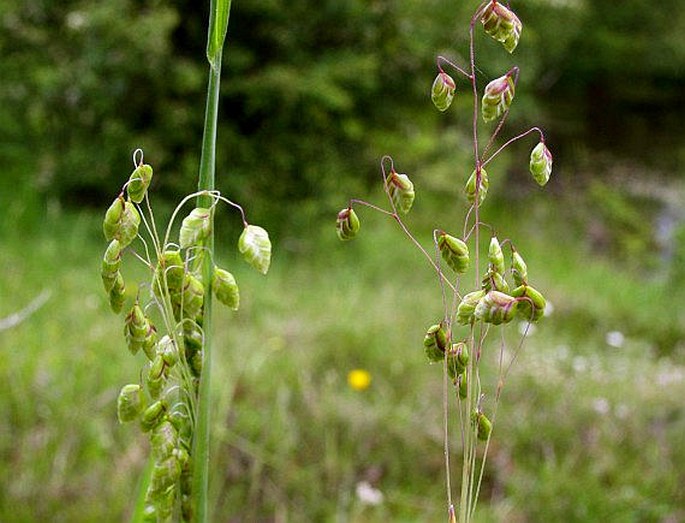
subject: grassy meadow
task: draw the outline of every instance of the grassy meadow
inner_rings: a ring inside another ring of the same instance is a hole
[[[210,499],[214,521],[256,522],[317,521],[355,522],[446,521],[442,427],[443,382],[441,368],[427,364],[422,349],[423,332],[441,315],[440,289],[426,262],[387,218],[362,211],[362,235],[352,243],[340,244],[331,223],[312,223],[307,230],[289,232],[276,241],[272,271],[263,278],[224,248],[219,256],[241,284],[242,305],[237,313],[217,308]],[[491,223],[499,224],[502,238],[512,236],[528,261],[531,278],[548,295],[554,310],[530,335],[510,375],[498,413],[481,501],[480,522],[568,521],[673,522],[685,520],[685,408],[685,372],[680,345],[665,355],[655,341],[665,330],[678,337],[682,314],[675,309],[684,296],[658,280],[650,280],[608,258],[591,255],[577,231],[557,208],[559,198],[540,204],[539,193],[512,206],[485,206]],[[15,226],[3,225],[0,255],[0,319],[11,315],[44,291],[50,292],[47,303],[23,322],[0,333],[0,379],[4,384],[0,407],[0,521],[126,521],[137,494],[137,479],[145,465],[147,441],[135,427],[118,425],[115,400],[122,385],[137,381],[140,363],[125,348],[121,317],[112,316],[100,284],[99,263],[105,244],[100,231],[101,216],[92,210],[64,212],[50,208],[32,217],[15,209]],[[502,342],[509,356],[518,342],[521,325],[512,324],[501,341],[494,334],[482,358],[494,367]],[[440,199],[428,200],[408,222],[427,246],[431,227],[425,207],[442,208]],[[368,390],[355,390],[347,384],[347,373],[362,368],[372,375]],[[453,481],[458,484],[458,422],[452,415]],[[125,277],[144,276],[130,257]],[[220,243],[231,246],[238,238],[225,231]]]

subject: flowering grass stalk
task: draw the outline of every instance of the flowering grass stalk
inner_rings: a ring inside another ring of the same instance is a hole
[[[134,514],[133,521],[170,521],[205,522],[209,520],[207,501],[208,486],[210,393],[213,297],[232,310],[238,310],[240,298],[239,289],[233,274],[217,265],[214,252],[214,230],[217,207],[223,203],[239,211],[244,228],[238,242],[238,249],[248,263],[264,275],[269,270],[272,246],[265,230],[247,222],[243,208],[222,196],[215,188],[216,139],[222,54],[228,24],[230,0],[212,0],[211,5],[207,51],[210,70],[198,187],[198,191],[185,197],[174,211],[162,235],[157,227],[148,192],[153,176],[153,167],[144,162],[142,149],[133,153],[134,170],[107,211],[103,225],[104,237],[110,242],[103,257],[101,275],[113,311],[118,315],[132,296],[134,301],[125,318],[124,333],[130,353],[144,355],[139,381],[125,385],[118,396],[117,411],[120,422],[137,422],[143,432],[149,434],[151,454]],[[127,253],[149,269],[149,279],[135,286],[135,298],[129,291],[122,272],[122,260]],[[182,210],[194,200],[197,205],[182,219],[176,241],[174,237]]]
[[[363,206],[391,217],[426,258],[439,280],[444,316],[429,327],[424,337],[424,352],[429,361],[442,363],[444,391],[444,444],[448,522],[468,523],[474,519],[498,406],[506,379],[521,349],[531,323],[543,318],[546,303],[543,295],[530,284],[526,262],[511,239],[500,241],[494,228],[481,220],[481,209],[493,177],[485,168],[509,145],[530,135],[539,135],[539,142],[531,152],[529,166],[532,177],[541,187],[546,184],[551,174],[552,158],[543,133],[537,126],[519,133],[491,152],[503,128],[515,97],[519,74],[519,68],[514,66],[501,76],[490,81],[481,92],[477,81],[475,49],[475,30],[480,21],[485,32],[511,54],[518,45],[523,26],[513,10],[496,0],[486,0],[478,6],[469,24],[469,65],[463,68],[442,56],[437,57],[438,73],[431,86],[431,101],[440,112],[447,113],[460,85],[443,68],[453,69],[470,86],[473,97],[472,129],[473,165],[464,187],[465,216],[461,235],[440,229],[433,231],[435,256],[422,246],[404,222],[402,216],[411,211],[416,194],[415,186],[407,174],[397,174],[393,158],[385,155],[381,161],[381,174],[389,205],[388,209],[354,198],[338,215],[336,225],[338,237],[345,241],[353,239],[362,227],[354,206]],[[460,426],[459,440],[462,448],[461,482],[459,500],[454,504],[450,462],[451,436],[449,432],[450,409],[454,403]],[[507,349],[502,329],[519,316],[527,325],[520,340],[512,350]],[[479,138],[479,118],[494,126],[484,147]],[[486,264],[481,261],[481,237],[483,227],[490,231]],[[481,364],[485,357],[494,358],[495,376],[487,376]],[[498,328],[499,351],[494,353],[488,349],[488,342]],[[473,272],[475,286],[467,287],[463,277]],[[504,256],[508,250],[509,264]]]

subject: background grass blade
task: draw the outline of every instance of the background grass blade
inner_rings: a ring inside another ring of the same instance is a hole
[[[210,70],[198,184],[198,190],[215,190],[216,141],[222,55],[231,4],[230,0],[211,1],[207,56],[211,66]],[[200,384],[198,403],[199,407],[193,443],[194,466],[193,471],[193,491],[195,499],[196,521],[203,522],[208,520],[208,475],[209,453],[210,400],[212,357],[212,292],[208,287],[204,304],[204,326],[205,335],[203,372]],[[203,280],[211,283],[212,266],[214,255],[214,227],[205,243],[210,255],[205,257],[203,269]],[[198,207],[209,207],[212,202],[210,196],[199,196]]]

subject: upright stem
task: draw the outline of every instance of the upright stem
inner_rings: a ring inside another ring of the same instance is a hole
[[[203,278],[206,288],[204,303],[204,313],[203,330],[205,334],[203,365],[198,394],[198,410],[193,442],[193,495],[195,499],[195,521],[203,523],[208,521],[208,477],[210,430],[210,390],[212,359],[212,294],[211,290],[212,266],[214,255],[214,226],[205,243],[207,253],[203,261]],[[209,80],[198,187],[198,191],[213,191],[215,187],[215,175],[216,143],[221,65],[221,51],[215,65],[210,68]],[[209,208],[213,202],[211,195],[203,194],[198,196],[198,206]]]

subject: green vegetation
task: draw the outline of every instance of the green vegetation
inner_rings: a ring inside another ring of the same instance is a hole
[[[341,248],[331,218],[351,193],[379,202],[383,194],[375,188],[379,151],[403,151],[402,168],[411,173],[418,195],[408,220],[425,246],[434,227],[463,220],[453,207],[462,190],[454,188],[455,167],[468,164],[469,137],[426,108],[436,50],[463,48],[465,34],[452,20],[467,18],[477,3],[442,0],[383,2],[259,0],[233,3],[217,150],[218,177],[229,176],[231,197],[247,205],[255,221],[276,232],[272,270],[265,279],[220,247],[218,256],[248,292],[229,323],[217,318],[213,360],[209,513],[216,521],[444,521],[441,368],[425,364],[421,335],[442,312],[435,278],[418,252],[382,217],[365,217],[360,238]],[[495,427],[477,521],[683,521],[685,445],[685,249],[682,110],[685,21],[678,0],[621,2],[529,0],[511,3],[526,25],[518,62],[522,72],[510,129],[542,122],[555,151],[555,173],[543,203],[527,180],[527,166],[510,160],[526,154],[528,145],[514,146],[491,165],[499,175],[482,210],[515,241],[555,311],[534,330],[510,377]],[[130,171],[130,152],[141,146],[160,175],[153,182],[157,217],[167,219],[180,195],[195,191],[205,91],[206,10],[191,1],[0,1],[0,327],[0,521],[123,521],[132,513],[149,448],[146,438],[116,420],[116,400],[121,386],[137,376],[145,356],[130,356],[120,324],[112,321],[99,277],[102,252],[102,211]],[[495,45],[482,48],[481,83],[494,79],[505,66]],[[50,296],[40,309],[10,328],[2,321],[40,296]],[[241,231],[240,224],[221,223],[217,244],[234,245]],[[345,380],[353,368],[370,372],[370,387],[356,391]],[[131,264],[124,269],[131,281],[144,280],[146,269]],[[454,103],[468,111],[471,100],[457,92]],[[518,325],[510,326],[507,336],[516,341]]]
[[[423,260],[409,244],[398,243],[394,226],[379,217],[374,231],[342,249],[330,226],[311,229],[298,254],[277,256],[266,280],[237,259],[228,264],[242,285],[252,289],[231,323],[217,322],[214,393],[218,400],[213,412],[210,512],[220,519],[235,516],[248,521],[270,517],[304,521],[330,520],[337,516],[347,521],[434,521],[444,516],[441,404],[440,367],[426,364],[420,335],[443,307],[434,300],[436,285]],[[505,392],[483,492],[481,522],[520,518],[598,521],[616,516],[620,521],[656,521],[681,518],[685,419],[681,399],[685,391],[685,367],[656,355],[648,334],[631,336],[630,325],[665,314],[660,304],[672,297],[667,288],[646,287],[629,273],[600,262],[589,263],[577,236],[545,207],[527,207],[532,216],[546,216],[546,231],[519,245],[534,260],[547,260],[529,268],[538,274],[556,310],[530,338]],[[0,377],[7,385],[0,401],[3,418],[0,441],[3,471],[0,487],[0,519],[12,521],[118,521],[129,511],[148,448],[144,438],[132,438],[130,428],[117,424],[115,403],[119,388],[140,366],[128,353],[120,326],[112,323],[98,277],[101,249],[100,216],[69,213],[40,227],[6,235],[0,257],[0,295],[13,297],[0,303],[0,318],[20,308],[47,287],[54,293],[46,305],[23,323],[0,334],[3,355]],[[381,506],[362,505],[354,490],[364,479],[385,494]],[[370,389],[355,392],[346,383],[346,373],[356,367],[368,370],[373,377]],[[605,334],[627,326],[625,344],[619,349],[605,344]],[[527,225],[514,233],[525,239]],[[557,233],[568,239],[562,244],[554,240]],[[416,228],[427,231],[429,224],[415,223]]]

